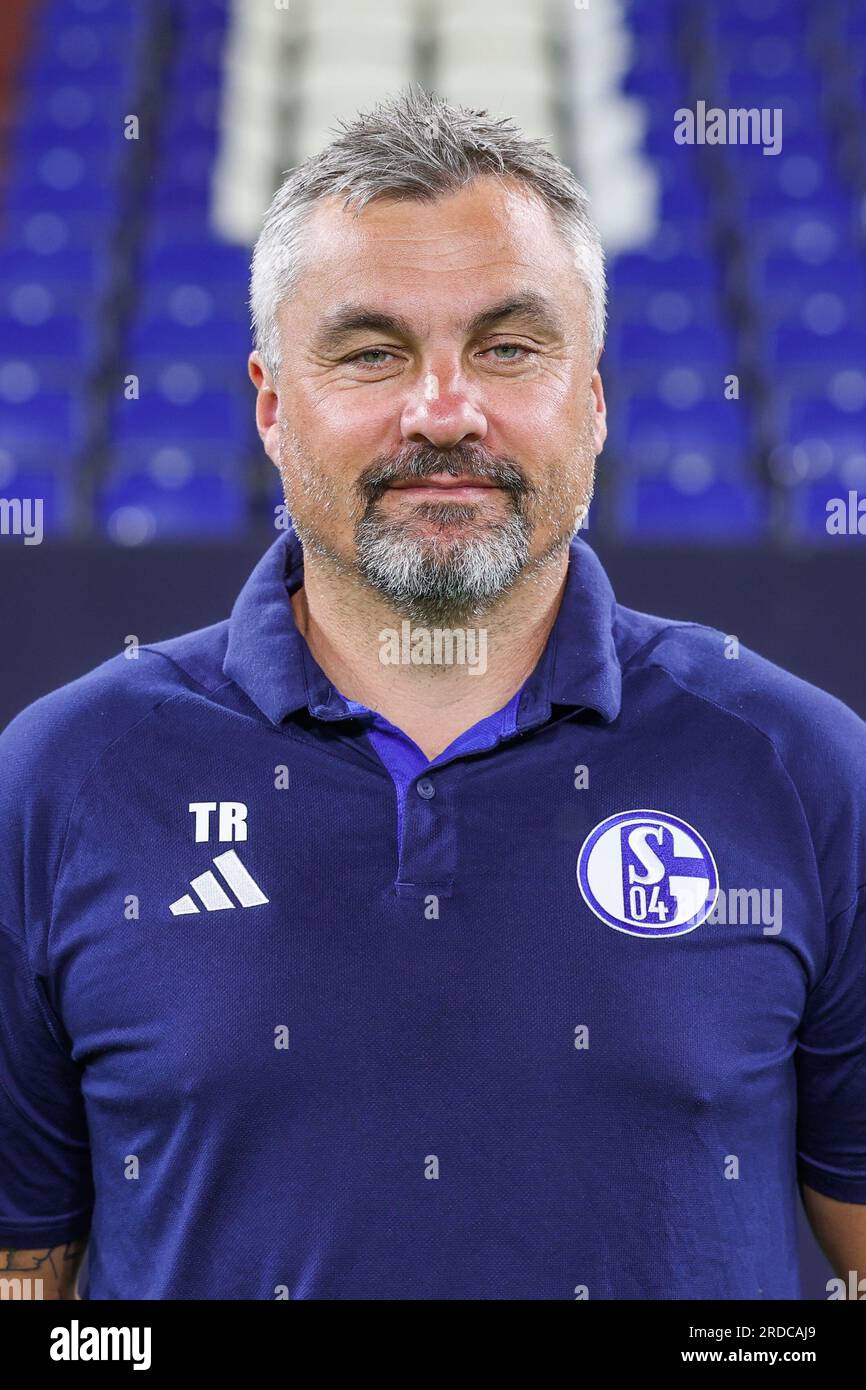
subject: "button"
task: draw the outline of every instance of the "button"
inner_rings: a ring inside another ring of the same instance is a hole
[[[429,778],[422,778],[417,782],[416,786],[417,794],[427,801],[435,796],[435,788],[432,782]]]

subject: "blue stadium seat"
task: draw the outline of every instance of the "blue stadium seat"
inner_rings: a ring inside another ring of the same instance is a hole
[[[247,319],[237,316],[231,319],[208,317],[201,322],[181,323],[174,319],[159,317],[138,319],[129,337],[129,347],[136,357],[151,355],[163,357],[181,357],[191,360],[214,357],[234,360],[242,371],[244,358],[251,346]]]
[[[37,397],[20,400],[5,398],[0,403],[2,414],[2,435],[0,441],[4,447],[14,450],[29,442],[52,450],[56,463],[74,460],[84,441],[87,421],[86,403],[77,388],[63,392],[40,392]]]
[[[698,291],[716,293],[721,289],[721,274],[718,259],[712,256],[703,245],[671,246],[663,228],[661,233],[654,244],[650,243],[641,250],[620,254],[610,261],[610,280],[613,299],[637,293],[643,297],[659,290],[681,291],[691,295]]]
[[[52,468],[48,462],[50,450],[43,445],[36,448],[26,445],[8,449],[0,444],[0,495],[7,501],[29,502],[31,511],[23,514],[33,526],[41,516],[41,527],[44,537],[57,537],[67,532],[71,523],[76,479],[72,473]],[[40,503],[38,513],[35,507],[36,502]]]
[[[760,299],[762,306],[769,305],[775,309],[794,310],[807,296],[821,293],[838,295],[856,303],[866,295],[866,263],[851,252],[815,263],[789,252],[770,254],[765,259],[753,258],[751,273],[753,291]]]
[[[798,539],[835,547],[849,545],[862,547],[866,538],[866,521],[861,521],[858,508],[858,501],[866,497],[866,455],[862,455],[863,463],[859,472],[859,485],[851,478],[830,473],[818,479],[805,482],[791,490],[789,515],[791,534]],[[830,514],[842,516],[842,530],[838,529],[838,523],[829,529]],[[855,496],[849,501],[851,492]]]
[[[112,413],[112,437],[120,444],[133,439],[173,443],[208,440],[241,448],[248,443],[253,426],[249,396],[240,397],[240,391],[201,391],[186,400],[171,399],[157,389],[152,376],[143,375],[140,400],[119,400]]]
[[[709,442],[729,448],[732,464],[742,461],[748,447],[748,423],[741,402],[721,399],[721,388],[716,397],[699,396],[692,402],[676,409],[657,396],[631,396],[624,405],[620,425],[624,429],[629,449],[640,451],[645,458],[668,456],[674,450],[695,449]]]
[[[782,320],[766,333],[767,358],[775,370],[786,373],[792,381],[802,384],[823,380],[846,367],[856,368],[866,362],[866,329],[843,322],[836,331],[817,332],[810,330],[801,313],[794,321]],[[838,308],[838,312],[845,314],[847,306],[843,302]]]
[[[212,294],[218,294],[223,288],[232,292],[236,300],[245,295],[247,288],[246,281],[249,273],[250,249],[210,238],[196,237],[186,242],[170,239],[159,240],[155,236],[145,244],[138,267],[138,275],[143,288],[143,294],[149,303],[152,286],[168,287],[165,294],[171,294],[171,288],[180,284],[199,283]]]
[[[863,428],[863,421],[866,414],[866,402],[857,409],[844,411],[826,397],[806,399],[797,397],[789,405],[784,436],[789,443],[802,449],[807,460],[819,458],[822,464],[816,469],[813,462],[810,473],[835,471],[842,477],[849,461],[862,459],[866,453],[866,433]]]
[[[684,491],[665,479],[638,478],[623,485],[619,500],[622,533],[640,540],[655,541],[666,544],[675,543],[750,540],[760,540],[767,532],[769,513],[767,496],[754,484],[745,482],[713,481],[699,491]]]
[[[619,359],[620,371],[629,371],[642,362],[652,363],[657,370],[678,363],[691,366],[698,364],[717,366],[720,379],[726,371],[731,371],[736,361],[736,348],[730,332],[717,322],[688,322],[679,329],[666,329],[643,320],[631,319],[623,322],[612,335],[611,347]]]
[[[111,475],[106,479],[98,499],[98,512],[101,526],[115,542],[129,545],[173,538],[206,537],[226,537],[242,533],[248,522],[248,501],[245,490],[235,479],[212,475],[195,475],[186,482],[175,487],[163,485],[149,476],[126,475],[118,479]]]

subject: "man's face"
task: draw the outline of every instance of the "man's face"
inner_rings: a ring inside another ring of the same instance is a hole
[[[253,352],[249,372],[258,389],[257,424],[269,456],[280,470],[288,508],[304,547],[344,573],[359,576],[405,617],[453,619],[486,611],[519,577],[568,544],[592,495],[594,461],[605,439],[604,397],[589,347],[585,294],[571,255],[545,207],[518,185],[483,177],[459,192],[434,202],[377,201],[357,216],[332,198],[317,205],[306,226],[302,272],[279,316],[283,358],[279,379],[273,383]]]

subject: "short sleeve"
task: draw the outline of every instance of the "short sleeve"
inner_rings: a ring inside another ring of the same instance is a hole
[[[800,1028],[795,1059],[798,1093],[797,1152],[799,1181],[819,1192],[841,1201],[866,1204],[866,887],[860,888],[853,903],[829,924],[829,940],[839,945],[824,978],[812,989]]]
[[[69,1054],[38,978],[33,973],[21,938],[0,923],[0,1244],[22,1249],[51,1248],[87,1234],[94,1204],[89,1145],[79,1068]]]
[[[77,1062],[61,1013],[59,981],[52,974],[51,933],[54,896],[64,854],[67,828],[78,793],[105,750],[177,689],[164,657],[143,653],[140,662],[131,663],[119,654],[83,677],[39,699],[22,711],[0,734],[0,1241],[22,1248],[44,1248],[78,1238],[89,1229],[94,1200],[90,1147],[82,1085],[84,1064]]]

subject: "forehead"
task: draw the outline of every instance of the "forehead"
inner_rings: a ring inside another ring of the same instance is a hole
[[[531,190],[517,183],[484,176],[456,192],[431,201],[383,198],[370,203],[361,211],[344,209],[341,198],[327,198],[314,207],[303,233],[302,268],[297,284],[298,297],[319,313],[330,303],[359,291],[391,299],[395,292],[457,297],[508,291],[519,287],[564,292],[563,286],[575,281],[573,255],[544,204]]]

